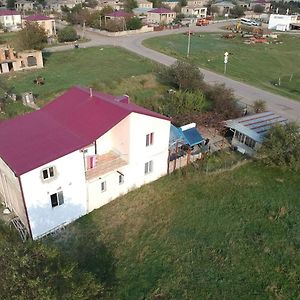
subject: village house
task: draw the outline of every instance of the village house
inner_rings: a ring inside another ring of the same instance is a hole
[[[124,8],[124,4],[123,1],[115,0],[100,0],[98,3],[98,4],[95,9],[100,10],[104,8],[105,7],[109,6],[115,11],[121,10]]]
[[[15,9],[18,11],[24,12],[25,11],[32,11],[34,8],[34,2],[30,1],[23,0],[19,0],[15,2]]]
[[[2,9],[4,10],[0,10],[0,22],[4,28],[14,31],[14,30],[18,30],[21,26],[21,14],[18,12],[14,10],[10,10]]]
[[[27,229],[33,239],[37,239],[65,225],[137,187],[155,180],[167,173],[168,150],[170,130],[170,120],[164,116],[131,103],[126,95],[118,97],[79,87],[73,87],[41,109],[0,123],[0,196],[5,200],[5,206],[15,213]]]
[[[175,20],[176,16],[176,12],[173,11],[169,9],[163,8],[156,8],[147,12],[147,23],[152,24],[169,24],[173,22]]]
[[[272,112],[263,112],[256,114],[242,117],[237,119],[227,120],[225,123],[225,127],[229,128],[229,132],[231,137],[231,142],[232,146],[236,148],[239,152],[248,154],[249,155],[254,155],[261,145],[263,141],[264,137],[270,128],[276,124],[285,124],[288,120]]]
[[[48,37],[55,35],[56,35],[56,28],[55,21],[54,19],[44,15],[31,15],[27,17],[24,17],[22,20],[22,26],[25,27],[23,26],[27,23],[25,22],[35,23],[37,24],[44,29]]]
[[[149,1],[145,0],[138,0],[137,2],[138,8],[142,8],[149,9],[153,8],[153,3]]]
[[[30,69],[43,68],[43,63],[42,52],[35,50],[31,50],[19,52],[15,52],[13,48],[8,45],[0,45],[0,74],[9,73],[7,72],[26,70]]]
[[[230,9],[234,8],[235,5],[231,2],[227,1],[223,1],[221,2],[215,3],[210,6],[213,7],[217,7],[219,11],[218,14],[218,15],[222,16],[224,15],[228,15],[230,13]]]
[[[70,9],[71,9],[77,5],[82,3],[85,1],[83,0],[47,0],[47,4],[46,8],[51,11],[60,12],[62,12],[62,7],[66,7]]]
[[[300,27],[300,16],[294,15],[287,15],[271,14],[269,19],[268,28],[268,29],[282,31],[288,31],[292,29],[299,29]]]
[[[165,5],[172,10],[176,9],[175,8],[179,3],[179,1],[177,0],[165,0],[167,1],[162,1],[162,4]]]
[[[205,7],[200,6],[196,5],[190,5],[188,6],[182,7],[181,10],[182,14],[184,14],[184,16],[189,17],[206,18],[207,14],[207,8]]]

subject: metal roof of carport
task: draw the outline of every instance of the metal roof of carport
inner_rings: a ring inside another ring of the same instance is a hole
[[[288,120],[272,112],[268,111],[269,112],[265,112],[247,116],[241,118],[229,120],[225,121],[225,126],[229,128],[237,130],[239,132],[244,134],[254,140],[258,142],[262,142],[265,135],[270,128],[276,124],[284,124]]]

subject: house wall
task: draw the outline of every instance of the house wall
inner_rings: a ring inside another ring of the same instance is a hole
[[[138,8],[153,8],[153,4],[154,3],[150,2],[146,1],[148,2],[144,1],[140,2],[138,0],[137,5],[138,3]]]
[[[96,208],[102,206],[121,195],[144,184],[157,179],[167,173],[168,144],[169,142],[170,122],[166,120],[156,118],[135,113],[131,113],[126,119],[122,121],[111,130],[112,150],[118,151],[122,158],[126,160],[126,155],[128,160],[128,164],[91,181],[87,182],[88,190],[88,210],[91,211]],[[153,145],[146,147],[146,135],[152,132],[154,133],[154,141]],[[145,163],[153,160],[153,170],[150,174],[145,174]],[[106,189],[103,193],[101,190],[101,182],[106,181]],[[119,177],[120,173],[124,175],[124,183],[119,184]]]
[[[44,28],[45,31],[48,37],[49,37],[55,34],[55,20],[41,20],[37,21],[30,21],[28,22],[33,22],[38,24],[40,27]],[[24,27],[27,21],[25,20],[22,21],[22,26]]]
[[[207,12],[207,8],[205,7],[191,7],[185,6],[187,7],[182,7],[181,12],[186,16],[196,16],[200,18],[206,18]]]
[[[79,151],[75,151],[46,165],[42,166],[20,176],[28,214],[29,220],[32,231],[33,239],[37,238],[60,226],[68,223],[87,213],[87,194],[85,180],[83,153]],[[50,195],[58,192],[62,190],[64,197],[64,204],[54,207],[51,204]],[[45,180],[42,177],[42,170],[53,166],[55,169],[55,177]]]
[[[173,22],[176,17],[176,13],[163,13],[165,14],[154,13],[148,12],[147,15],[147,23],[153,24],[157,24],[164,23],[168,24],[172,22]]]
[[[172,10],[177,6],[179,2],[177,1],[163,1],[162,4],[166,5]]]
[[[290,30],[290,24],[297,21],[297,16],[286,15],[282,15],[272,14],[270,16],[268,27],[268,29],[276,29],[277,26],[280,25],[282,26],[284,30],[282,31],[289,30]]]
[[[0,16],[0,23],[2,23],[4,27],[18,27],[16,26],[21,25],[21,15],[9,15],[7,16]]]
[[[37,51],[29,52],[25,51],[27,52],[19,52],[17,55],[18,58],[17,59],[13,64],[14,68],[12,69],[15,71],[30,69],[41,68],[43,68],[43,60],[42,53],[41,51]],[[28,57],[30,57],[31,56],[36,58],[36,65],[31,66],[29,65],[28,64]]]
[[[20,185],[18,179],[13,172],[0,157],[0,196],[4,199],[6,207],[8,207],[18,215],[22,222],[26,227],[29,233],[29,228],[27,220],[26,213],[23,201]]]

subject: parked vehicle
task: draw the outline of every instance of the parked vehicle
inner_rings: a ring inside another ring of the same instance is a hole
[[[207,26],[209,23],[210,22],[206,19],[198,19],[196,23],[196,26]]]
[[[252,26],[253,24],[252,23],[253,21],[249,19],[243,18],[241,18],[240,23],[244,25]]]

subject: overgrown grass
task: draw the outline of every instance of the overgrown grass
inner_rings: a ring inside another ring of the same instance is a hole
[[[112,289],[107,296],[108,299],[271,299],[296,299],[299,295],[300,284],[299,279],[300,253],[299,227],[300,207],[299,201],[300,189],[300,174],[263,167],[257,163],[251,162],[235,170],[207,176],[197,169],[191,167],[175,173],[132,192],[87,215],[69,227],[61,238],[61,242],[65,242],[67,237],[80,239],[83,234],[91,240],[101,239],[114,256],[115,278]],[[68,248],[71,256],[75,249],[69,244]]]
[[[191,40],[190,61],[202,67],[213,70],[219,73],[223,73],[224,67],[224,54],[226,51],[230,53],[227,68],[227,76],[237,79],[294,99],[300,100],[300,76],[299,72],[300,66],[300,54],[299,50],[300,44],[300,37],[291,35],[280,35],[278,40],[283,43],[277,44],[274,43],[266,44],[245,45],[240,37],[231,40],[227,40],[221,37],[221,34],[201,34],[192,35]],[[187,43],[187,36],[182,34],[153,38],[144,41],[144,45],[156,50],[175,57],[179,59],[186,59]],[[278,84],[279,78],[281,79],[281,85]]]

